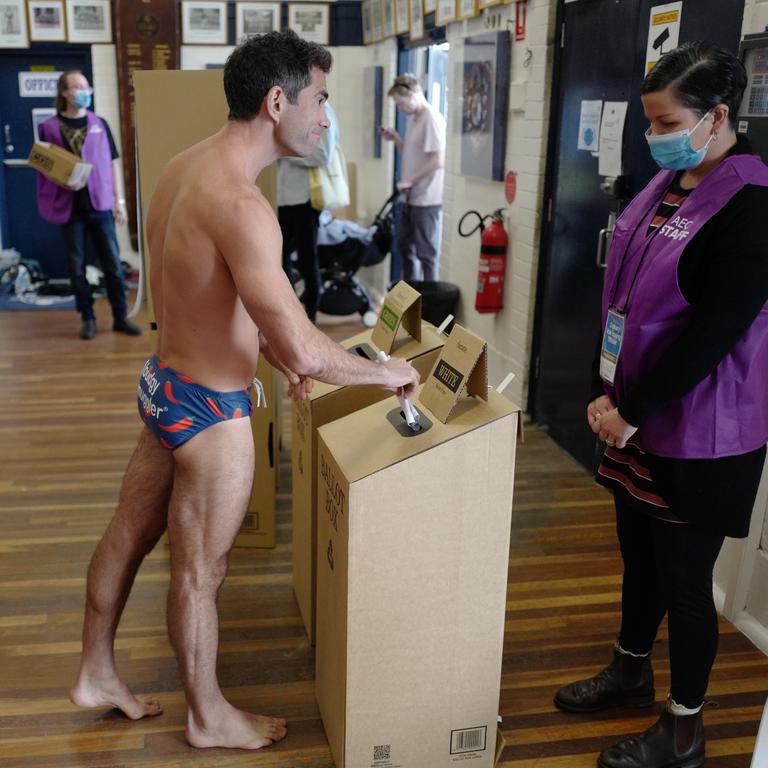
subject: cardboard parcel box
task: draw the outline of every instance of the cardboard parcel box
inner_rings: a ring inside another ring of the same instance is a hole
[[[75,186],[84,185],[87,181],[93,165],[82,161],[80,157],[55,144],[44,142],[36,142],[33,146],[27,161],[29,166],[39,171],[57,184],[68,186]]]
[[[235,543],[236,546],[270,548],[275,546],[276,528],[275,516],[277,481],[279,474],[279,421],[281,417],[281,400],[282,396],[281,377],[262,356],[259,361],[256,376],[263,385],[267,407],[258,407],[257,392],[253,387],[251,395],[254,406],[251,422],[255,448],[255,464],[253,488],[246,515]]]
[[[317,428],[334,420],[388,397],[391,393],[373,385],[340,387],[317,382],[307,400],[294,403],[292,431],[293,586],[310,643],[315,641],[317,519]],[[432,325],[421,320],[421,295],[401,281],[386,296],[376,327],[341,342],[350,352],[375,360],[379,350],[411,362],[424,380],[434,364],[446,338]]]
[[[394,396],[319,429],[320,515],[318,525],[318,606],[315,692],[336,768],[447,768],[458,764],[484,768],[494,765],[504,745],[497,724],[499,704],[518,408],[487,385],[485,342],[456,325],[433,371],[412,401],[421,415],[422,432],[410,433]],[[464,388],[477,397],[459,397]]]

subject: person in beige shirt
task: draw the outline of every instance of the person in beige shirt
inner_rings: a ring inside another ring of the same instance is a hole
[[[255,456],[250,420],[249,387],[261,353],[289,379],[289,393],[295,398],[305,398],[314,379],[339,385],[372,384],[409,395],[418,384],[419,374],[403,359],[376,364],[351,354],[313,327],[282,269],[280,228],[271,207],[255,184],[260,171],[283,156],[310,156],[328,126],[326,76],[332,61],[328,51],[287,31],[250,38],[233,51],[224,68],[224,88],[231,113],[222,130],[171,159],[159,180],[149,208],[147,230],[151,259],[150,281],[158,328],[156,353],[146,362],[139,381],[138,408],[145,425],[123,480],[118,508],[95,552],[88,571],[81,666],[69,697],[81,707],[117,707],[133,720],[162,712],[157,700],[136,697],[118,675],[114,655],[115,632],[139,566],[167,528],[169,535],[171,570],[168,604],[168,631],[178,662],[187,702],[186,737],[191,746],[258,749],[286,736],[286,720],[240,711],[226,700],[217,680],[218,618],[216,598],[226,574],[229,554],[244,517],[253,482]]]
[[[446,126],[444,117],[425,98],[417,80],[412,74],[397,76],[388,93],[399,110],[409,117],[405,134],[402,138],[392,127],[382,128],[382,134],[386,140],[394,141],[402,156],[401,179],[397,184],[397,189],[406,193],[407,199],[401,208],[397,245],[403,260],[403,273],[406,280],[436,281],[439,276],[439,231],[443,197]]]

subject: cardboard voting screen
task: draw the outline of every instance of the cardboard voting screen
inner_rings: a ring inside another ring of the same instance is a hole
[[[371,340],[381,350],[389,354],[401,325],[416,341],[421,341],[421,294],[405,282],[401,280],[389,291],[384,300],[378,321],[372,332]]]
[[[419,398],[420,402],[434,414],[442,423],[446,423],[462,394],[465,387],[468,395],[476,396],[486,401],[488,400],[487,343],[467,329],[456,324],[450,334],[436,363],[425,383]]]

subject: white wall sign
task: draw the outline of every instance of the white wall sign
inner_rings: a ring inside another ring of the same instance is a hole
[[[596,153],[599,146],[600,129],[600,125],[603,103],[601,100],[592,100],[586,101],[581,101],[580,118],[577,149],[582,150],[588,150]]]
[[[662,55],[671,51],[678,46],[683,1],[679,1],[657,6],[650,8],[649,28],[644,76],[654,67]]]
[[[603,109],[600,129],[599,148],[599,165],[598,172],[601,176],[614,177],[620,176],[622,172],[622,151],[624,127],[627,112],[628,102],[612,102],[606,101]]]
[[[19,96],[23,98],[55,98],[57,93],[57,84],[61,72],[18,72],[19,88]]]

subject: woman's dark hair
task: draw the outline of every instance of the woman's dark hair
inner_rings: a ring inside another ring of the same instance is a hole
[[[737,114],[747,82],[747,75],[741,62],[730,52],[711,42],[705,41],[693,41],[681,45],[663,56],[645,78],[641,86],[641,94],[656,92],[671,88],[684,106],[693,110],[701,117],[720,103],[729,106],[729,119],[731,126],[735,128]]]
[[[280,86],[285,92],[290,103],[295,104],[300,91],[311,83],[311,68],[317,68],[327,73],[331,69],[332,55],[321,45],[304,40],[291,30],[281,32],[272,32],[251,37],[240,44],[227,59],[224,70],[224,88],[229,110],[229,120],[250,120],[257,116],[267,93],[273,86]]]
[[[62,113],[66,111],[67,107],[67,101],[63,94],[68,88],[68,76],[74,74],[82,74],[81,70],[68,70],[60,75],[57,82],[57,94],[54,101],[54,105],[57,113]]]
[[[421,90],[418,79],[414,75],[409,73],[405,73],[396,77],[388,92],[389,96],[397,95],[406,96],[412,93],[417,93]]]

